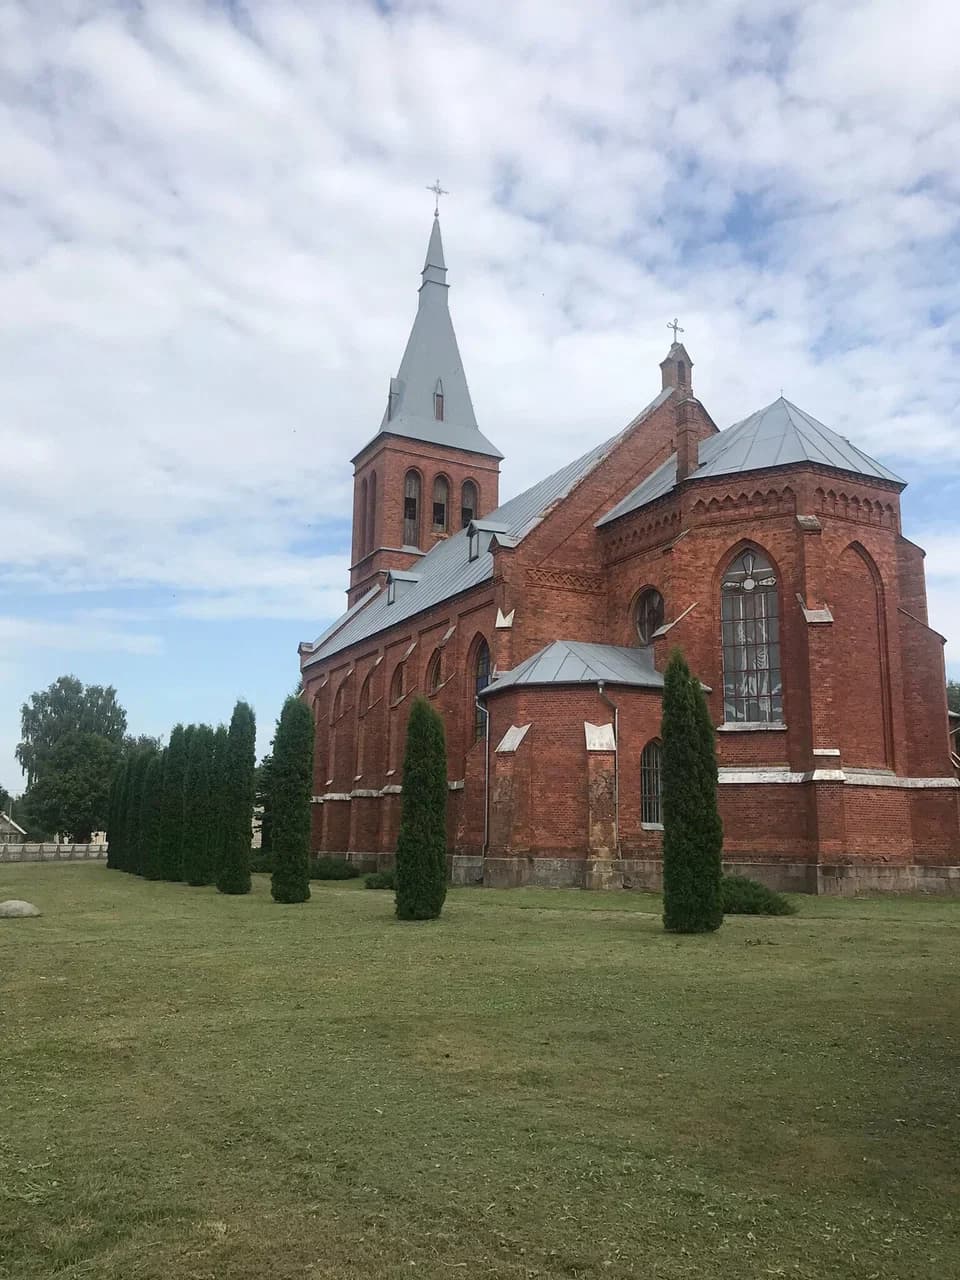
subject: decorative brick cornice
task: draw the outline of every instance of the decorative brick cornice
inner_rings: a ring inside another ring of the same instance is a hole
[[[602,594],[604,590],[604,580],[602,575],[567,569],[530,568],[526,572],[526,579],[529,584],[585,594]]]

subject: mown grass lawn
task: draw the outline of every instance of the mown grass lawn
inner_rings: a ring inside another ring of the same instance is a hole
[[[717,937],[676,939],[660,931],[658,899],[631,893],[453,890],[440,923],[397,925],[390,894],[318,885],[308,906],[274,906],[264,876],[249,899],[137,880],[98,866],[0,867],[0,897],[27,897],[45,910],[42,920],[0,921],[0,1276],[21,1279],[156,1280],[315,1277],[766,1277],[949,1278],[960,1273],[960,901],[801,899],[801,915],[784,919],[731,918]]]

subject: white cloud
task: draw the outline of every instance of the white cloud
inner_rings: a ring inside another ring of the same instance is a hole
[[[960,87],[954,71],[960,12],[949,0],[819,0],[559,4],[538,0],[504,10],[467,0],[394,6],[250,0],[236,26],[223,9],[173,1],[19,4],[0,11],[0,181],[7,198],[0,256],[3,502],[0,506],[0,579],[18,592],[153,587],[170,591],[170,611],[191,618],[317,616],[317,627],[342,604],[352,454],[374,430],[411,321],[431,206],[423,187],[438,171],[451,192],[444,214],[454,314],[481,426],[508,453],[502,490],[508,494],[622,425],[656,391],[668,317],[681,315],[705,404],[722,425],[745,415],[780,391],[910,475],[960,468],[956,212]]]
[[[113,652],[141,655],[154,655],[161,652],[163,640],[157,635],[110,628],[93,623],[80,613],[64,621],[51,621],[0,615],[0,661],[24,652],[41,648],[58,650],[66,653]]]

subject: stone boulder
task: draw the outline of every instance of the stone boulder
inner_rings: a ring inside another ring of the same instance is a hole
[[[0,918],[14,918],[37,917],[43,913],[35,906],[27,901],[12,899],[0,902]]]

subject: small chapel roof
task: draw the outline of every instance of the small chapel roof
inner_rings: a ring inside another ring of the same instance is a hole
[[[338,652],[492,578],[494,565],[490,544],[494,538],[519,541],[535,527],[556,503],[569,494],[609,453],[621,438],[669,398],[672,392],[667,388],[639,413],[622,431],[506,502],[474,524],[480,528],[481,543],[479,555],[473,561],[469,557],[467,530],[462,530],[436,543],[416,564],[418,579],[389,603],[387,591],[374,587],[312,643],[302,646],[303,652],[310,654],[305,666]]]
[[[379,436],[394,435],[460,449],[500,459],[504,455],[479,431],[448,304],[448,286],[439,219],[435,214],[423,268],[417,311],[396,378],[390,380],[388,402],[378,433],[355,457],[360,456]],[[441,395],[442,414],[438,419],[435,397]]]
[[[652,649],[558,640],[548,645],[510,671],[501,674],[477,695],[485,697],[510,687],[608,683],[614,685],[662,689],[664,682],[663,675],[654,668]]]
[[[903,486],[905,482],[889,469],[869,456],[850,442],[781,396],[771,404],[699,444],[699,464],[689,475],[690,480],[807,463],[849,472]],[[677,482],[677,457],[673,455],[598,521],[599,528],[673,491]]]
[[[5,812],[0,811],[0,822],[6,827],[21,835],[25,836],[28,833],[14,821],[10,815]]]

